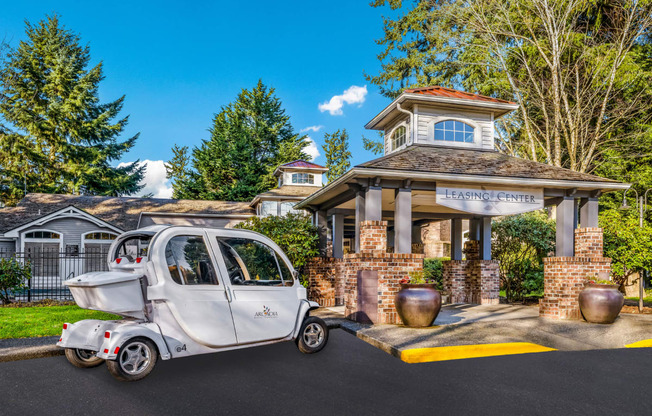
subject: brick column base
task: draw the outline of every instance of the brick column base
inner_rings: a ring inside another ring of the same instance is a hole
[[[539,304],[539,316],[555,319],[581,319],[578,297],[580,292],[584,287],[588,280],[609,278],[611,259],[603,257],[603,239],[602,228],[581,228],[575,230],[575,257],[556,257],[544,258],[544,295]]]
[[[329,307],[343,304],[345,275],[343,259],[328,257],[316,257],[309,260],[304,269],[306,275],[309,283],[308,292],[308,298],[324,307]]]
[[[444,291],[450,293],[452,303],[495,304],[499,304],[499,290],[500,286],[499,263],[497,260],[451,260],[443,262],[443,283]]]

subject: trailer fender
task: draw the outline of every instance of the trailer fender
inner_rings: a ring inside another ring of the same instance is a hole
[[[296,339],[298,335],[304,320],[310,310],[318,309],[321,306],[317,302],[305,300],[303,300],[300,306],[295,325],[295,328],[293,332],[292,339]]]
[[[120,348],[129,340],[133,338],[141,337],[149,339],[156,344],[159,352],[159,356],[164,360],[170,359],[171,355],[158,325],[151,322],[134,322],[130,323],[125,323],[116,326],[105,335],[104,340],[96,356],[108,360],[115,360],[119,353]]]

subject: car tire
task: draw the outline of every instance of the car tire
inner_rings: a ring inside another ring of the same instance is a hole
[[[70,363],[76,367],[81,368],[91,368],[96,367],[102,364],[104,360],[95,356],[96,352],[94,351],[81,349],[71,348],[65,348],[65,355],[67,359]]]
[[[315,353],[321,351],[325,346],[328,340],[328,327],[322,319],[315,317],[309,317],[304,320],[296,340],[298,348],[302,353],[309,354]]]
[[[123,381],[137,381],[143,379],[152,372],[158,358],[158,352],[154,343],[150,340],[146,338],[138,337],[129,340],[122,345],[115,360],[106,360],[107,367],[111,375],[118,380]]]

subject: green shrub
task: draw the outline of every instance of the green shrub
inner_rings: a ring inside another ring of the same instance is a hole
[[[436,283],[439,290],[443,290],[443,262],[451,259],[446,257],[444,258],[432,258],[424,259],[424,274],[427,279]]]
[[[310,217],[300,214],[294,214],[290,213],[285,216],[281,216],[253,217],[237,225],[236,228],[246,229],[258,232],[270,238],[283,250],[290,260],[295,269],[301,272],[302,268],[310,258],[315,257],[319,255],[319,243],[318,228],[311,223]]]
[[[27,287],[27,283],[31,276],[31,267],[29,262],[23,263],[14,258],[2,258],[0,261],[0,299],[4,305],[11,302],[11,297],[13,292],[19,291]]]
[[[521,300],[527,293],[543,291],[543,258],[551,254],[555,247],[555,222],[549,219],[545,211],[536,211],[523,214],[505,217],[492,223],[492,258],[500,261],[500,276],[502,288],[505,292],[508,301]]]

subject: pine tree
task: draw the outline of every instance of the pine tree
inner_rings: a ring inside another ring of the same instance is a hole
[[[175,144],[172,149],[173,154],[173,158],[165,164],[167,179],[172,179],[173,198],[178,199],[198,199],[199,191],[197,181],[198,179],[196,173],[191,170],[191,165],[192,161],[188,146],[184,146],[180,147]]]
[[[290,118],[285,112],[280,101],[274,94],[275,90],[266,86],[260,81],[252,90],[243,89],[235,101],[223,107],[219,113],[214,116],[210,139],[206,140],[192,152],[192,180],[186,183],[175,177],[173,181],[173,187],[178,190],[175,195],[195,195],[198,199],[241,201],[249,201],[256,195],[275,187],[276,183],[273,173],[278,165],[299,159],[304,159],[309,157],[303,150],[308,144],[306,135],[296,134],[290,122]],[[170,166],[179,166],[179,161],[173,163],[174,159],[169,162]]]
[[[326,157],[327,178],[330,183],[345,173],[350,167],[351,152],[349,150],[348,134],[344,128],[342,131],[338,130],[332,134],[324,133],[325,144],[322,146]]]
[[[140,190],[145,167],[138,167],[138,161],[119,167],[110,166],[134,145],[138,134],[124,141],[117,141],[128,121],[128,116],[116,119],[123,106],[124,96],[112,102],[100,104],[98,94],[99,83],[103,79],[102,62],[89,69],[90,51],[89,46],[82,46],[80,37],[61,25],[57,16],[50,16],[35,25],[26,23],[27,39],[8,52],[0,73],[0,145],[0,200],[8,205],[14,203],[27,192],[103,195],[128,195]]]

